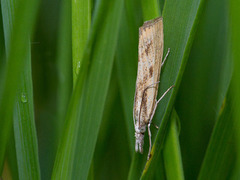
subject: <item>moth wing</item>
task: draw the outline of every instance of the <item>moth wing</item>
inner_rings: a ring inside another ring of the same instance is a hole
[[[161,67],[163,52],[163,22],[162,18],[157,18],[156,20],[150,21],[145,22],[143,26],[139,30],[138,63],[138,68],[136,84],[136,88],[134,102],[134,108],[133,113],[134,119],[134,123],[138,122],[142,124],[143,123],[147,123],[152,113],[155,102],[157,97],[158,87],[158,82],[160,77]]]

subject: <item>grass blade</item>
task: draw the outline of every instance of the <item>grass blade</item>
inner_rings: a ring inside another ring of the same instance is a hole
[[[168,180],[184,180],[184,176],[182,164],[181,153],[179,139],[179,127],[177,127],[177,123],[179,122],[179,119],[175,109],[174,109],[171,116],[170,121],[169,129],[166,135],[166,138],[163,150],[164,164],[166,172],[166,176]]]
[[[80,66],[78,78],[71,100],[67,116],[65,129],[62,141],[59,147],[53,171],[52,179],[68,179],[74,178],[85,179],[87,178],[94,150],[103,111],[104,103],[106,96],[108,84],[110,79],[111,71],[116,44],[122,7],[122,1],[118,0],[113,2],[103,0],[98,3],[93,21],[93,25],[90,33],[90,37],[82,60]],[[87,77],[84,88],[83,83],[88,71],[88,64],[91,63],[91,68]]]
[[[158,0],[154,0],[146,1],[142,0],[141,7],[142,7],[143,19],[144,22],[155,19],[156,18],[161,16],[161,13]]]
[[[21,85],[20,89],[17,93],[17,101],[14,116],[14,132],[16,147],[17,160],[18,164],[19,179],[40,179],[40,169],[38,155],[38,147],[37,140],[35,123],[34,119],[33,96],[32,78],[31,71],[30,45],[29,43],[27,59],[27,63],[22,74]]]
[[[206,1],[206,5],[204,8],[204,13],[200,20],[200,21],[187,66],[185,70],[175,106],[181,121],[181,125],[182,129],[180,139],[182,150],[182,158],[184,163],[185,175],[186,179],[196,179],[198,175],[207,145],[209,141],[213,126],[218,117],[219,111],[228,88],[231,76],[231,68],[232,62],[229,58],[228,54],[228,44],[227,31],[228,27],[227,20],[227,7],[226,2],[228,1],[222,0],[216,7],[215,0]],[[222,18],[218,19],[220,15]]]
[[[113,66],[113,71],[107,97],[105,104],[104,113],[101,125],[99,132],[98,138],[94,154],[94,165],[95,169],[94,170],[96,179],[112,179],[126,179],[130,163],[130,157],[131,153],[129,151],[129,143],[130,142],[126,141],[128,133],[127,134],[127,129],[124,123],[123,118],[124,113],[122,107],[117,80],[116,71]],[[121,134],[121,136],[118,135]]]
[[[118,50],[116,53],[116,63],[118,79],[123,107],[124,109],[126,123],[128,131],[129,147],[130,147],[131,155],[134,151],[134,137],[133,114],[133,106],[135,86],[137,68],[138,54],[137,50],[138,44],[138,28],[140,24],[140,20],[136,18],[139,17],[139,10],[140,8],[139,3],[135,2],[134,5],[130,4],[131,0],[125,3],[125,7],[123,11],[123,15],[122,17],[120,30],[118,44]]]
[[[7,161],[7,163],[9,166],[9,167],[11,174],[12,179],[19,179],[18,166],[16,154],[16,149],[14,136],[13,129],[12,130],[9,141],[7,148],[7,151],[5,157],[5,165]],[[3,169],[3,175],[5,170],[6,169]]]
[[[14,139],[13,131],[11,131],[11,133],[7,149],[6,156],[5,165],[7,161],[7,163],[9,166],[10,171],[11,173],[11,177],[14,179],[18,179],[18,172],[16,156],[15,140]],[[0,84],[1,84],[3,79],[2,78],[6,61],[5,54],[5,43],[4,36],[3,23],[1,3],[0,4],[0,42],[3,42],[1,43],[0,44]],[[4,173],[5,168],[4,170],[3,168],[3,177],[5,172]],[[6,25],[5,23],[5,27],[9,27]],[[3,87],[0,87],[0,91],[1,93],[1,88]]]
[[[163,180],[167,180],[165,167],[163,166],[165,166],[164,163],[163,154],[161,154],[156,161],[156,165],[157,169],[152,175],[151,177],[150,175],[150,178],[154,178]]]
[[[114,56],[117,43],[120,21],[122,13],[123,2],[122,0],[118,0],[113,2],[103,1],[105,8],[100,10],[106,10],[105,14],[106,20],[105,18],[106,25],[102,24],[102,30],[98,27],[99,32],[95,42],[96,42],[93,52],[91,68],[89,73],[88,80],[89,84],[87,84],[86,88],[83,94],[82,105],[84,104],[81,109],[80,116],[81,116],[80,127],[78,135],[78,142],[76,149],[79,150],[75,152],[74,170],[73,173],[75,178],[85,179],[89,169],[95,146],[102,117],[106,97],[111,74]]]
[[[230,86],[229,91],[223,105],[223,111],[220,116],[215,125],[204,159],[199,175],[198,180],[209,179],[226,179],[230,178],[229,176],[233,175],[236,170],[236,164],[237,154],[236,143],[236,133],[238,130],[233,117],[233,111],[235,107],[235,104],[232,96],[232,92],[233,86]]]
[[[4,61],[5,49],[4,42],[5,44],[4,39],[3,26],[2,17],[1,2],[0,5],[0,42],[3,42],[1,43],[0,44],[0,65],[2,69],[3,66],[2,65]],[[0,73],[0,79],[1,77],[2,73],[1,75]],[[0,72],[2,72],[1,70]]]
[[[154,144],[152,150],[152,157],[146,166],[142,178],[145,179],[148,177],[147,172],[151,173],[155,168],[150,166],[152,162],[156,161],[157,157],[161,152],[160,150],[162,147],[163,142],[165,133],[167,128],[168,118],[171,111],[178,87],[180,83],[189,52],[193,39],[198,22],[198,19],[202,11],[203,1],[198,0],[192,1],[187,0],[179,2],[174,0],[170,0],[165,2],[163,14],[164,28],[164,45],[165,49],[171,48],[171,52],[166,63],[163,68],[160,79],[161,82],[160,87],[160,94],[163,94],[164,91],[173,84],[177,85],[172,92],[166,95],[166,97],[160,102],[159,107],[156,113],[154,122],[157,119],[163,119]],[[156,132],[152,131],[152,139],[154,139]],[[130,168],[135,169],[135,167],[133,166]],[[156,124],[160,124],[159,120]]]
[[[14,103],[15,98],[20,81],[20,77],[19,74],[21,74],[22,70],[25,66],[27,61],[26,57],[28,52],[29,43],[29,39],[32,31],[37,11],[38,1],[25,0],[24,2],[21,1],[17,6],[16,12],[14,13],[17,18],[13,20],[12,31],[8,28],[7,32],[11,32],[11,36],[7,37],[7,39],[10,39],[9,47],[7,61],[6,72],[4,78],[5,78],[3,84],[3,89],[1,93],[0,110],[0,117],[1,115],[0,125],[3,129],[0,133],[0,140],[1,144],[0,155],[0,169],[2,172],[2,168],[6,146],[7,141],[9,137],[10,130],[12,126],[12,118]],[[2,0],[2,9],[5,9],[7,12],[7,2]],[[12,12],[12,8],[10,11]]]
[[[159,4],[158,0],[152,0],[144,1],[146,0],[141,0],[142,6],[143,16],[144,21],[146,21],[157,18],[158,17],[161,15],[160,10]]]
[[[240,153],[239,155],[240,149],[240,130],[239,132],[240,126],[240,120],[239,122],[240,116],[240,112],[237,110],[240,104],[240,85],[239,81],[240,75],[240,61],[239,63],[240,55],[240,50],[239,52],[240,47],[239,40],[240,42],[240,37],[238,33],[240,30],[240,23],[238,20],[239,13],[240,1],[238,0],[231,0],[229,6],[230,10],[228,11],[231,12],[230,17],[231,37],[232,51],[232,55],[234,63],[233,83],[233,97],[235,98],[236,102],[235,107],[236,109],[234,113],[234,121],[237,131],[236,139],[237,153],[237,163],[236,165],[238,173],[237,177],[234,179],[239,179],[240,177],[240,173],[239,169],[240,165]]]
[[[21,82],[19,90],[17,92],[16,104],[13,118],[14,122],[14,131],[17,160],[19,176],[19,179],[40,179],[40,171],[38,157],[38,150],[36,132],[35,124],[34,120],[33,99],[32,77],[31,72],[31,62],[30,43],[30,39],[27,48],[26,60],[26,64],[21,73]],[[12,25],[15,18],[14,15],[16,1],[3,1],[4,5],[9,8],[4,10],[3,17],[5,26],[4,27],[6,47],[6,51],[9,52],[10,39],[12,30]],[[7,57],[9,56],[7,53]]]
[[[71,37],[71,3],[72,2],[63,0],[61,4],[59,32],[58,39],[57,55],[58,77],[58,95],[57,99],[58,103],[57,112],[58,121],[57,126],[58,126],[57,131],[57,136],[59,139],[60,135],[60,134],[63,130],[64,122],[72,90],[72,68],[71,49],[72,51],[71,44],[72,44]]]
[[[74,86],[76,82],[79,69],[80,62],[82,58],[87,40],[91,23],[91,0],[81,0],[75,1],[77,0],[72,0],[72,33],[73,61],[73,78]]]
[[[161,15],[158,5],[158,1],[154,0],[150,0],[152,1],[141,1],[141,7],[143,15],[143,21],[145,21],[153,19]],[[137,159],[140,157],[134,153],[134,158],[133,158],[128,177],[130,179],[138,179],[143,167],[142,159]],[[134,66],[130,67],[132,68],[132,72],[124,71],[126,72],[121,74],[125,82],[125,79],[130,79],[129,76],[132,77],[131,75],[134,71],[134,80],[130,81],[134,87],[131,96],[134,95],[135,90],[136,78],[137,64]],[[130,59],[136,59],[136,63],[137,61],[138,57],[138,52],[136,52],[136,58],[135,56],[131,57],[124,57],[126,58],[121,57],[121,62],[118,64],[119,68],[124,69],[123,64],[125,67],[128,66]],[[131,123],[129,126],[133,132],[130,138],[133,139],[132,141],[133,141],[131,146],[135,145],[134,139],[132,138],[134,134],[134,129],[132,115],[133,108],[133,104],[132,104],[130,109],[130,106],[125,106],[128,107],[130,111],[131,109],[131,121],[130,118],[126,119],[128,123],[128,125],[130,121]],[[126,40],[122,43],[124,43],[122,50],[122,51],[126,52],[123,54],[134,54],[132,53],[128,53],[130,47],[128,47],[131,42],[126,42],[130,40]],[[132,44],[132,48],[130,49],[138,49],[138,38],[140,37],[136,36],[140,33],[137,31],[132,31],[132,33],[135,33],[136,37],[136,44]],[[129,91],[127,92],[131,92],[132,90],[128,84],[128,87],[126,83],[121,83],[125,85],[124,87],[124,91],[122,91],[122,96],[128,94],[123,92],[127,90]],[[140,29],[138,28],[143,24],[141,21],[141,24],[137,24],[136,30]],[[128,60],[127,62],[122,61],[125,59],[129,59]],[[123,31],[125,35],[127,31]],[[134,101],[134,96],[132,102],[133,103]],[[129,96],[126,98],[129,99]],[[127,105],[127,103],[124,104]],[[122,68],[121,66],[122,63]]]

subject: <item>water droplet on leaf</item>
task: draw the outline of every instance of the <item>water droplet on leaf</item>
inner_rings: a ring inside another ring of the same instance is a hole
[[[77,64],[76,68],[76,72],[74,72],[78,75],[80,67],[80,61],[78,61]]]
[[[22,93],[21,97],[21,101],[22,103],[26,103],[28,101],[27,98],[26,94],[24,93]]]

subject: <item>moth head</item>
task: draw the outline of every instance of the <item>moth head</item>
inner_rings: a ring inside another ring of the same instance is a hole
[[[144,133],[139,132],[135,132],[135,139],[136,137],[135,146],[135,151],[138,152],[143,153],[144,138]]]

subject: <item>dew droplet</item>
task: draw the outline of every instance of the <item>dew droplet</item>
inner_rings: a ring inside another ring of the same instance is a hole
[[[77,64],[76,68],[76,72],[74,72],[78,75],[80,67],[80,61],[78,61]]]
[[[24,93],[22,93],[21,97],[21,101],[22,103],[26,103],[28,101],[27,98],[26,94]]]

